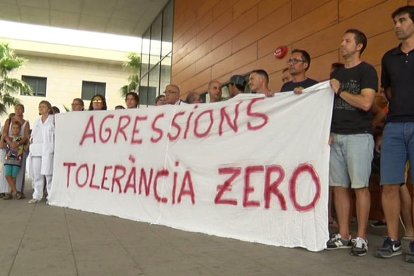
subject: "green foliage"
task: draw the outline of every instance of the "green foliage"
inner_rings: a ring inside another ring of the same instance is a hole
[[[140,79],[139,78],[141,63],[141,59],[139,54],[135,53],[129,53],[128,56],[128,61],[123,64],[124,69],[130,72],[130,74],[128,78],[128,84],[120,88],[121,96],[125,98],[127,93],[131,91],[133,91],[138,92],[139,88]]]
[[[29,94],[33,93],[31,87],[26,83],[18,79],[12,78],[9,77],[10,73],[15,70],[19,69],[26,61],[25,59],[16,56],[14,52],[7,43],[0,43],[0,114],[6,113],[7,107],[14,106],[15,104],[20,103],[19,100],[12,95],[21,92],[19,91],[24,91]]]

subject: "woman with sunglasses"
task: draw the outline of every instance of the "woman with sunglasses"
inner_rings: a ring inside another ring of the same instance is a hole
[[[97,95],[94,95],[90,103],[89,108],[90,112],[92,110],[107,110],[107,106],[105,97],[99,94],[95,94]]]

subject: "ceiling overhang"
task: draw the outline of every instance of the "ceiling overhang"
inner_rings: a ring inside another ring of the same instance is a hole
[[[0,19],[8,21],[71,29],[98,32],[139,37],[140,38],[169,0],[0,0]]]

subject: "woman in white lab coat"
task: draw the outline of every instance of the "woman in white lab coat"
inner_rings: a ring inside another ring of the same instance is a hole
[[[31,135],[30,154],[30,163],[29,173],[32,178],[34,191],[33,198],[28,203],[38,203],[43,197],[44,177],[46,180],[47,193],[50,194],[52,182],[53,165],[54,145],[54,140],[55,126],[52,105],[47,101],[41,101],[39,104],[39,113],[41,116],[34,124]]]

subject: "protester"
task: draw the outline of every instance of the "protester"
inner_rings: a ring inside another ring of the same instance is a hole
[[[311,60],[309,53],[306,50],[295,49],[291,52],[291,56],[288,60],[288,64],[289,72],[293,80],[287,82],[283,84],[280,91],[282,92],[293,91],[297,94],[301,94],[304,89],[314,85],[318,83],[317,81],[306,76],[306,71],[310,68]]]
[[[251,91],[257,93],[261,94],[265,94],[267,96],[273,96],[274,93],[270,90],[268,86],[269,82],[269,77],[266,71],[261,69],[259,69],[251,72],[249,76],[249,84]]]
[[[6,151],[5,159],[4,164],[4,174],[7,180],[8,184],[10,188],[10,193],[6,194],[3,199],[6,200],[14,198],[19,199],[22,197],[18,197],[16,186],[16,179],[20,169],[22,163],[24,150],[24,143],[23,141],[24,137],[20,136],[22,124],[18,121],[13,121],[11,124],[12,132],[12,136],[9,136],[7,140]]]
[[[129,109],[133,108],[137,108],[139,104],[139,97],[137,93],[132,91],[126,94],[125,100],[126,108]]]
[[[25,110],[24,106],[21,104],[16,104],[14,108],[15,112],[9,115],[9,118],[5,121],[4,126],[2,132],[2,136],[5,142],[13,144],[9,137],[13,136],[12,135],[12,122],[19,122],[21,126],[20,133],[22,140],[20,143],[27,144],[29,140],[30,132],[30,126],[29,121],[25,120],[23,115]],[[20,170],[16,178],[16,184],[17,192],[16,199],[24,199],[25,197],[24,193],[25,179],[26,162],[27,156],[27,152],[24,152]],[[0,191],[2,195],[8,192],[7,182],[3,175],[0,179]]]
[[[371,108],[374,101],[375,93],[378,89],[378,79],[374,66],[360,60],[367,44],[367,39],[364,33],[355,29],[349,29],[344,33],[340,47],[340,52],[345,62],[345,67],[338,69],[332,73],[331,86],[335,93],[331,130],[331,145],[329,179],[334,193],[334,202],[339,228],[339,233],[333,235],[327,243],[327,249],[351,248],[351,255],[362,256],[367,255],[368,249],[367,229],[370,207],[370,195],[368,187],[374,148],[374,142],[372,134],[372,117]],[[358,228],[356,238],[352,241],[349,226],[351,204],[350,188],[355,192]]]
[[[383,134],[383,138],[378,140],[377,145],[377,149],[381,149],[381,184],[383,188],[382,195],[382,204],[387,226],[387,236],[384,240],[382,247],[376,251],[376,256],[382,258],[388,258],[402,254],[402,246],[399,236],[399,219],[401,206],[400,191],[400,185],[406,182],[405,176],[406,164],[408,160],[412,166],[414,159],[414,49],[414,6],[404,6],[399,8],[392,13],[392,18],[394,22],[394,30],[397,37],[401,42],[397,47],[392,49],[385,53],[382,59],[382,63],[381,84],[389,101],[389,109]],[[414,239],[410,242],[408,250],[405,261],[414,263]]]
[[[89,108],[90,112],[92,110],[107,110],[107,106],[105,97],[99,94],[95,94],[97,95],[94,95],[90,103]]]
[[[71,105],[72,109],[72,111],[84,111],[84,103],[82,99],[78,98],[74,98]]]
[[[189,92],[186,98],[186,103],[191,104],[202,103],[200,96],[197,92],[193,91],[192,91],[190,92]]]
[[[164,94],[165,92],[166,98],[166,104],[173,105],[179,105],[183,102],[180,99],[180,89],[177,85],[173,84],[169,84],[170,85],[167,85]]]
[[[121,105],[117,105],[116,107],[115,105],[115,110],[121,110],[125,109],[125,107]]]
[[[234,75],[230,78],[229,87],[229,93],[231,99],[239,94],[244,92],[246,84],[246,81],[244,77],[240,75]]]
[[[157,107],[158,106],[165,105],[166,103],[166,99],[165,95],[162,95],[162,94],[158,96],[157,97],[155,101]]]
[[[53,114],[59,114],[60,113],[60,109],[56,106],[52,106]]]
[[[209,102],[212,103],[216,102],[220,102],[222,99],[221,83],[220,82],[216,80],[213,80],[208,83],[208,88]]]
[[[34,191],[33,197],[28,203],[35,203],[40,202],[43,197],[43,193],[44,179],[46,179],[47,194],[50,195],[52,181],[54,146],[54,135],[55,129],[53,112],[51,104],[47,101],[41,101],[39,104],[39,113],[41,116],[35,123],[31,134],[30,155],[30,166],[29,171],[32,178]]]

